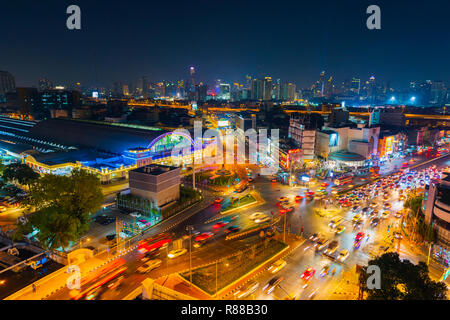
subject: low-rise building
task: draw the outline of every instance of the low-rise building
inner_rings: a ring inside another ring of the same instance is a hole
[[[180,168],[161,165],[147,165],[130,171],[129,172],[129,179],[130,193],[136,196],[154,201],[159,208],[162,208],[176,202],[180,197]]]

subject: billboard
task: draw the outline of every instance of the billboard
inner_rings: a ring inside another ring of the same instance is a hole
[[[229,124],[228,120],[219,120],[218,122],[218,126],[221,127],[225,127],[229,125]]]
[[[338,145],[338,135],[337,133],[333,133],[329,135],[329,147],[334,147]]]
[[[387,154],[391,154],[393,151],[393,145],[394,137],[392,136],[388,137],[386,137],[385,153]]]

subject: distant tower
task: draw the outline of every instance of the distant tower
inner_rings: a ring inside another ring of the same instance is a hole
[[[324,96],[324,92],[325,78],[324,80],[325,75],[325,71],[323,71],[320,73],[320,77],[319,84],[320,82],[320,87],[319,89],[322,97]]]
[[[195,70],[193,66],[191,66],[190,69],[190,75],[191,79],[192,87],[195,87],[195,79],[194,81]]]

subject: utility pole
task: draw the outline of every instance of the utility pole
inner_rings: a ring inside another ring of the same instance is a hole
[[[427,264],[429,267],[430,256],[432,244],[430,241],[428,253]]]
[[[191,242],[192,238],[192,233],[193,229],[194,229],[192,225],[188,225],[187,227],[186,225],[186,230],[189,231],[189,271],[190,281],[189,286],[191,286],[192,282],[192,254],[191,256],[192,250]]]
[[[119,249],[120,239],[120,234],[119,221],[117,216],[116,218],[116,253],[117,253]]]
[[[217,296],[218,286],[218,260],[216,260],[216,279],[215,283],[216,289],[215,293]]]
[[[286,242],[286,238],[285,240],[286,236],[286,213],[284,213],[284,227],[283,238],[283,242]]]

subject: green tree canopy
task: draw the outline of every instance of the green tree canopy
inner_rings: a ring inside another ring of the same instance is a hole
[[[19,227],[18,232],[26,230],[35,229],[39,230],[37,237],[46,249],[52,249],[62,246],[67,246],[69,242],[76,239],[88,231],[90,224],[89,214],[99,210],[104,199],[104,195],[102,194],[100,181],[98,177],[84,170],[77,169],[73,171],[71,176],[45,175],[30,187],[28,204],[29,208],[36,210],[31,216],[26,224]]]
[[[447,289],[444,283],[431,280],[428,273],[428,267],[424,262],[420,262],[416,265],[407,260],[400,260],[398,253],[386,253],[368,262],[368,265],[375,265],[379,267],[381,272],[381,289],[368,289],[366,285],[368,279],[371,275],[363,271],[360,279],[363,290],[368,294],[367,299],[370,300],[446,300],[446,293]]]
[[[10,182],[15,181],[22,185],[26,185],[30,186],[32,183],[36,182],[40,175],[27,165],[20,163],[12,163],[4,168],[2,176],[5,181]]]

